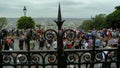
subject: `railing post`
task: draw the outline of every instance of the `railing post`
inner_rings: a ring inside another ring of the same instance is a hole
[[[92,49],[93,47],[91,54],[91,63],[90,68],[94,68],[94,64],[95,56],[95,42],[96,38],[93,34],[92,39],[93,37],[93,44]]]
[[[62,39],[62,33],[60,29],[58,32],[58,40],[57,38],[58,42],[58,68],[66,68],[66,61],[64,52],[63,48]]]
[[[63,34],[61,28],[64,21],[64,19],[62,22],[61,13],[60,5],[59,3],[58,14],[58,19],[59,20],[55,21],[57,25],[58,29],[57,40],[57,47],[58,45],[57,50],[58,48],[57,52],[58,56],[57,54],[58,64],[58,68],[66,68],[66,60],[63,47],[63,40],[62,42],[63,38],[62,36]]]
[[[117,68],[120,68],[120,44],[118,44],[117,56],[117,60],[116,64]]]

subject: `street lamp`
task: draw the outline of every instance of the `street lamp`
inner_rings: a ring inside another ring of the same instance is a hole
[[[26,16],[26,12],[27,12],[26,6],[24,6],[23,10],[24,16]]]

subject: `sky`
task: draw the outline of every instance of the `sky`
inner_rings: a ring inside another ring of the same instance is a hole
[[[107,14],[111,13],[115,10],[114,8],[115,6],[119,6],[120,4],[120,0],[0,0],[0,17],[6,17],[13,18],[20,17],[24,15],[23,12],[23,7],[26,6],[27,10],[27,14],[26,14],[27,16],[36,17],[57,17],[58,7],[59,1],[61,5],[61,7],[62,17],[67,18],[87,18],[94,17],[94,16],[102,13],[103,14]]]

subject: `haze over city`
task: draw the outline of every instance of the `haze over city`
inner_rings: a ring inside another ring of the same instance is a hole
[[[59,1],[61,3],[62,17],[67,18],[91,18],[89,17],[94,16],[102,13],[103,14],[108,14],[114,11],[115,10],[114,7],[119,5],[120,1],[120,0],[0,0],[0,16],[1,16],[9,18],[17,18],[23,16],[23,10],[22,10],[25,5],[27,9],[27,16],[36,17],[55,17],[56,19],[57,15],[58,5]]]

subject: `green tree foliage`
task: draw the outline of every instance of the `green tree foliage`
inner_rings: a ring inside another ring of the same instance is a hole
[[[90,30],[95,28],[96,29],[100,29],[106,27],[107,27],[106,24],[106,15],[104,14],[101,14],[97,15],[89,20],[85,20],[82,24],[81,27],[86,30]]]
[[[116,10],[120,10],[120,6],[116,6],[115,8]]]
[[[36,24],[36,28],[37,26],[40,30],[41,27],[41,24]]]
[[[90,28],[92,21],[93,20],[85,20],[80,27],[86,30],[90,29]]]
[[[116,6],[115,8],[116,10],[109,14],[106,18],[106,20],[109,25],[110,28],[111,26],[114,30],[116,28],[120,28],[120,6]]]
[[[7,26],[7,19],[4,17],[0,17],[0,29],[4,27],[5,27],[6,24]]]
[[[23,29],[34,28],[35,27],[35,23],[33,19],[31,17],[23,16],[19,18],[17,22],[17,28],[19,29]]]

